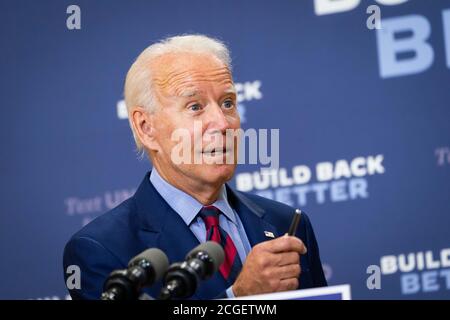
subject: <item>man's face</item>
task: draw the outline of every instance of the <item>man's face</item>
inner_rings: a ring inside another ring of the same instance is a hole
[[[154,126],[157,149],[155,157],[165,175],[174,178],[182,176],[198,183],[211,184],[221,184],[229,180],[233,175],[237,161],[237,145],[238,139],[234,137],[226,139],[226,131],[240,129],[240,118],[237,110],[236,95],[230,70],[219,60],[213,56],[187,53],[183,54],[167,54],[157,59],[153,67],[154,73],[154,89],[161,108],[154,113]],[[188,161],[180,161],[180,155]]]

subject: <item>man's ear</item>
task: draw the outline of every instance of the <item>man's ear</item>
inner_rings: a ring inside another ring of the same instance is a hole
[[[131,112],[130,117],[134,132],[136,136],[141,143],[147,150],[151,150],[160,151],[160,146],[156,140],[154,122],[154,115],[150,113],[142,107],[135,107]]]

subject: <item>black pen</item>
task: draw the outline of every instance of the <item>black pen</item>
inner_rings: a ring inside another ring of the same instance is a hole
[[[290,236],[295,236],[300,220],[301,216],[301,212],[302,213],[300,209],[295,209],[294,215],[290,226],[287,234]]]

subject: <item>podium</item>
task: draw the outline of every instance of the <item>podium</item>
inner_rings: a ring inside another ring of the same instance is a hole
[[[351,288],[349,284],[325,287],[297,290],[281,292],[265,294],[246,296],[233,299],[234,300],[351,300]]]

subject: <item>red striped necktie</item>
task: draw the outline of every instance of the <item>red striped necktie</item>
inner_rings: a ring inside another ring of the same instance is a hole
[[[199,215],[204,221],[206,228],[206,240],[214,241],[218,243],[223,247],[225,254],[225,258],[224,262],[220,267],[220,272],[224,278],[226,280],[231,284],[233,284],[242,267],[242,264],[235,246],[231,238],[227,232],[220,227],[219,222],[219,214],[221,214],[220,210],[214,206],[205,206],[200,210]]]

